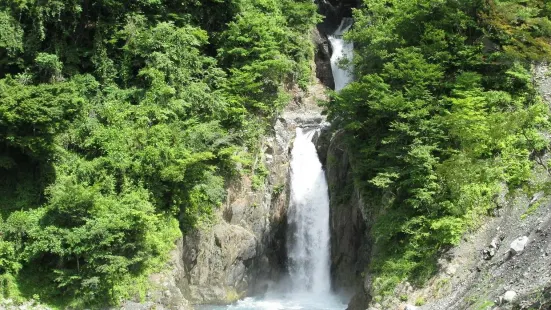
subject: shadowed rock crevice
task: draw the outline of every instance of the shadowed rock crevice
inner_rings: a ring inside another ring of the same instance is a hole
[[[352,12],[353,8],[358,8],[361,4],[361,0],[317,0],[314,2],[318,4],[318,13],[324,16],[323,20],[317,27],[320,32],[326,34],[330,34],[334,32],[338,27],[342,19],[346,17],[352,17]]]

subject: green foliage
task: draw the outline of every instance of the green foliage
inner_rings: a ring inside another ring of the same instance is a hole
[[[0,273],[4,275],[8,275],[17,274],[22,267],[20,263],[17,258],[17,252],[14,243],[4,240],[4,236],[0,241]],[[1,220],[0,225],[3,232],[6,224]],[[12,281],[9,279],[3,279],[6,281]]]
[[[537,60],[547,60],[551,59],[551,49],[549,38],[551,35],[551,22],[549,19],[551,12],[549,5],[546,1],[540,0],[519,1],[519,0],[493,0],[488,2],[487,7],[482,15],[484,22],[488,24],[490,30],[488,36],[493,39],[501,42],[504,52],[513,57],[527,58]]]
[[[39,53],[36,58],[35,61],[37,65],[38,69],[38,73],[40,74],[42,80],[54,82],[62,80],[62,75],[63,64],[61,63],[56,55],[45,53]]]
[[[0,81],[0,132],[0,142],[5,149],[16,149],[36,159],[45,154],[53,151],[53,140],[56,134],[67,128],[68,124],[73,120],[78,110],[85,100],[78,95],[77,86],[73,83],[62,83],[51,85],[47,84],[31,85],[24,85],[9,77]]]
[[[10,15],[8,11],[0,11],[0,56],[5,56],[9,55],[11,56],[23,50],[23,32],[18,22]],[[3,62],[6,60],[0,60]]]
[[[151,0],[129,1],[0,1],[0,214],[0,283],[2,296],[22,299],[38,294],[43,302],[79,308],[116,304],[126,298],[145,295],[148,275],[163,268],[177,237],[212,219],[216,207],[224,203],[226,181],[242,174],[251,174],[257,185],[264,183],[267,171],[252,160],[258,156],[262,137],[289,97],[285,90],[297,83],[305,87],[311,76],[310,65],[313,49],[308,30],[319,20],[312,1],[267,1],[263,0],[185,1]]]
[[[266,179],[269,173],[268,169],[267,169],[263,163],[262,161],[261,163],[254,171],[252,177],[252,188],[255,189],[259,189],[263,187],[265,185]]]
[[[420,296],[416,298],[415,302],[415,306],[422,306],[426,303],[424,298],[421,296]]]
[[[303,87],[308,84],[310,77],[309,61],[313,54],[313,48],[308,36],[309,30],[318,20],[314,5],[307,1],[283,1],[280,6],[267,2],[262,5],[254,6],[237,16],[235,20],[228,24],[228,28],[221,36],[219,54],[225,67],[231,68],[228,89],[232,96],[231,100],[240,106],[266,116],[271,116],[280,109],[287,99],[279,89],[286,84],[297,83]],[[298,18],[297,13],[305,14]],[[245,1],[249,5],[254,3]]]
[[[4,236],[20,249],[21,260],[32,264],[28,268],[34,265],[40,265],[41,276],[51,279],[56,283],[58,296],[46,296],[55,297],[81,295],[81,302],[86,303],[101,300],[106,303],[116,302],[118,298],[128,297],[127,292],[123,291],[117,292],[114,288],[128,278],[156,267],[166,259],[166,255],[172,247],[166,240],[174,240],[179,234],[176,221],[167,219],[155,213],[155,209],[148,199],[147,191],[131,186],[126,187],[121,194],[109,193],[98,186],[89,187],[68,178],[60,181],[48,189],[50,203],[45,207],[26,212],[15,212],[7,219]]]
[[[421,284],[436,271],[436,258],[441,251],[458,243],[463,233],[477,224],[494,206],[502,185],[519,186],[528,180],[533,166],[531,155],[547,148],[548,142],[541,133],[549,128],[549,109],[538,96],[531,79],[528,61],[535,58],[535,54],[548,57],[549,42],[535,38],[541,34],[534,25],[545,26],[549,21],[538,1],[523,3],[524,8],[518,12],[529,25],[521,29],[513,28],[513,15],[502,16],[504,9],[512,10],[511,1],[490,2],[474,1],[393,1],[365,0],[363,8],[355,11],[355,25],[347,36],[356,45],[354,64],[356,80],[331,99],[327,106],[328,117],[334,125],[347,131],[348,142],[355,154],[355,176],[357,184],[379,209],[374,213],[375,258],[371,265],[374,276],[374,295],[390,294],[396,284],[405,279]],[[536,40],[523,45],[513,40],[519,35]],[[507,23],[506,29],[495,26],[496,22]],[[482,19],[477,12],[489,12]]]

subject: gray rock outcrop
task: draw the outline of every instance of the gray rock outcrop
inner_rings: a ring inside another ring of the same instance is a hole
[[[229,187],[225,205],[217,212],[215,223],[210,227],[204,227],[186,234],[183,241],[182,259],[184,264],[183,276],[180,285],[187,300],[194,304],[225,304],[230,303],[249,294],[258,294],[263,292],[283,274],[285,269],[285,243],[287,198],[288,192],[287,186],[289,154],[294,129],[283,120],[278,120],[275,125],[275,135],[264,140],[262,158],[258,158],[270,173],[261,188],[253,189],[252,180],[248,177],[243,177],[239,182],[235,182]]]
[[[331,66],[331,57],[332,53],[331,46],[326,34],[316,29],[313,32],[313,39],[315,46],[316,50],[315,59],[314,57],[316,68],[316,77],[319,79],[321,83],[330,88],[334,90],[335,86]]]
[[[510,250],[511,254],[516,255],[520,254],[523,250],[524,252],[525,247],[529,240],[527,236],[521,236],[514,240],[510,245]]]
[[[264,139],[261,154],[257,159],[257,164],[265,167],[269,173],[263,184],[254,186],[250,176],[245,176],[229,185],[225,203],[216,213],[213,223],[186,233],[184,238],[179,241],[172,260],[174,267],[170,274],[175,283],[165,281],[165,277],[158,275],[154,282],[159,283],[160,289],[154,295],[162,297],[164,291],[173,291],[169,296],[178,296],[177,291],[181,292],[181,298],[187,300],[191,304],[227,304],[247,295],[261,295],[269,288],[277,283],[279,278],[286,274],[286,249],[287,213],[289,190],[288,182],[289,174],[290,151],[295,133],[295,128],[300,125],[319,126],[324,120],[316,103],[317,99],[324,96],[324,88],[319,84],[315,84],[305,93],[298,89],[294,90],[296,96],[275,124],[273,134]]]
[[[325,130],[319,140],[318,149],[321,158],[325,158],[325,163],[330,201],[331,256],[331,271],[332,283],[339,294],[352,296],[356,292],[348,309],[364,309],[370,298],[366,291],[361,289],[357,293],[356,288],[368,288],[370,284],[368,279],[363,278],[364,271],[369,262],[371,241],[368,234],[369,217],[365,212],[365,204],[359,192],[355,187],[351,167],[351,159],[345,145],[344,137],[342,132],[332,133],[328,130]]]
[[[254,188],[250,176],[245,176],[228,186],[226,201],[215,213],[211,224],[203,224],[195,230],[186,232],[184,237],[177,241],[177,247],[172,253],[171,266],[167,271],[151,276],[152,289],[143,305],[151,303],[159,309],[183,310],[192,309],[192,304],[227,304],[250,294],[260,294],[276,281],[284,273],[286,253],[285,239],[286,225],[286,211],[288,203],[288,188],[289,152],[294,134],[295,123],[289,123],[284,119],[278,119],[274,127],[274,134],[263,141],[261,156],[257,159],[257,163],[264,165],[269,172],[263,184]]]

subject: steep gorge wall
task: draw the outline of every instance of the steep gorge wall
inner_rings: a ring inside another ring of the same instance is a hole
[[[286,273],[286,250],[287,210],[289,199],[289,175],[290,151],[297,126],[318,126],[325,121],[316,100],[325,98],[326,87],[335,88],[330,63],[331,49],[324,26],[336,27],[341,20],[329,18],[313,32],[312,36],[316,49],[314,64],[317,80],[306,92],[296,89],[292,90],[295,96],[275,124],[272,135],[265,138],[260,159],[268,170],[268,177],[262,187],[253,189],[251,181],[247,176],[229,186],[226,202],[216,213],[214,224],[186,233],[184,238],[178,241],[168,271],[150,277],[155,287],[149,295],[146,303],[126,302],[125,309],[146,309],[150,306],[172,309],[192,309],[191,304],[227,304],[245,296],[260,295]],[[341,220],[331,224],[337,229],[343,229],[341,241],[332,241],[339,265],[332,273],[336,286],[343,289],[348,294],[359,280],[364,264],[360,259],[368,256],[349,252],[363,240],[357,233],[366,229],[357,208],[351,208],[343,201],[343,209],[338,212]],[[325,3],[339,15],[351,5],[335,1]],[[345,227],[344,220],[350,212],[356,212],[357,218],[355,226]],[[335,167],[331,173],[346,173],[348,167]],[[354,270],[347,267],[350,263],[355,264]],[[320,10],[324,9],[320,3]]]
[[[288,202],[288,176],[289,150],[292,140],[292,128],[282,120],[278,120],[274,128],[275,134],[264,141],[261,159],[269,170],[269,174],[265,183],[261,188],[253,189],[251,180],[246,176],[229,187],[226,202],[216,215],[215,224],[186,234],[180,255],[183,262],[182,275],[178,284],[184,295],[191,303],[216,303],[223,304],[232,302],[248,294],[262,292],[285,271],[285,250],[286,214]]]
[[[366,269],[370,261],[372,246],[372,242],[369,231],[372,217],[359,190],[355,185],[352,167],[353,163],[345,141],[344,131],[336,131],[328,125],[321,133],[316,142],[319,157],[326,171],[330,203],[331,257],[331,278],[333,290],[346,299],[351,300],[351,309],[364,309],[371,299],[368,293],[368,286],[366,282]],[[343,17],[351,17],[352,8],[360,6],[360,1],[352,0],[337,0],[329,1],[318,1],[319,13],[325,16],[323,22],[318,25],[315,38],[318,53],[316,55],[317,76],[326,87],[333,89],[335,84],[333,79],[330,60],[332,53],[332,49],[327,37],[337,29]]]
[[[372,251],[372,241],[369,231],[372,220],[372,214],[369,214],[370,208],[366,206],[364,199],[355,184],[352,167],[353,163],[346,145],[343,131],[332,132],[331,129],[326,129],[318,140],[318,152],[325,165],[330,201],[331,256],[331,270],[332,284],[335,291],[346,298],[351,299],[350,309],[364,309],[371,299],[368,293],[369,289],[366,274]]]
[[[369,222],[365,213],[364,203],[354,183],[350,160],[346,145],[343,140],[343,132],[339,131],[332,136],[326,131],[319,140],[318,149],[325,163],[330,200],[330,225],[332,237],[331,242],[332,279],[334,287],[338,290],[350,290],[361,281],[361,275],[368,262],[370,243],[367,227]]]

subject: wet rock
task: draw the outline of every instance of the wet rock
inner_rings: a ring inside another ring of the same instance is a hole
[[[139,303],[130,301],[125,303],[124,303],[120,309],[123,310],[140,310],[159,309],[164,309],[164,307],[160,307],[154,308],[157,306],[152,302]]]
[[[318,13],[324,16],[322,23],[318,24],[317,28],[326,33],[332,33],[338,26],[340,22],[343,17],[352,17],[352,9],[361,6],[361,0],[315,0],[314,2],[318,4]]]
[[[332,133],[329,124],[325,125],[327,126],[322,126],[320,130],[317,138],[314,142],[318,153],[318,156],[324,168],[326,167],[327,161],[328,150],[330,145]]]
[[[370,297],[367,293],[362,290],[358,292],[353,296],[348,305],[347,310],[362,310],[366,309],[366,305],[370,302],[371,298]],[[377,309],[381,309],[379,308],[374,308]]]
[[[332,72],[330,59],[332,53],[330,44],[326,34],[315,29],[313,33],[313,40],[316,47],[315,61],[316,67],[316,77],[320,80],[322,84],[334,90],[335,85]]]

